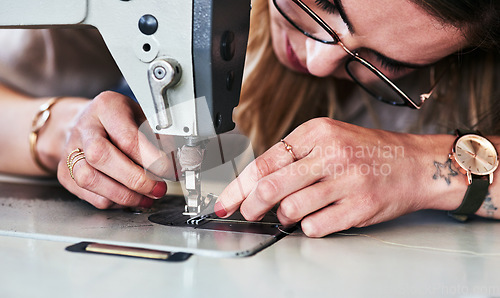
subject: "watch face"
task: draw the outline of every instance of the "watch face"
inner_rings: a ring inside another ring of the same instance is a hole
[[[458,139],[454,147],[455,159],[460,166],[465,169],[476,175],[484,175],[492,173],[498,166],[498,157],[496,149],[490,141],[482,136],[471,134],[467,134]]]

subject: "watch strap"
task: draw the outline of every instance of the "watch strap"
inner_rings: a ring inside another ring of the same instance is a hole
[[[468,215],[474,214],[481,206],[488,193],[489,181],[487,176],[478,177],[473,175],[472,182],[468,187],[463,200],[460,206],[456,209],[447,213],[452,217],[460,221],[465,221],[468,219]]]
[[[481,135],[481,133],[480,132],[476,130],[462,129],[458,129],[456,130],[456,134],[459,138],[460,137],[464,135],[470,134],[474,134]]]

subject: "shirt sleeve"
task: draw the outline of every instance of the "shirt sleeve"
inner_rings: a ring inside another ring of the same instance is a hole
[[[103,91],[115,88],[120,82],[122,76],[97,29],[85,28],[72,29],[68,28],[59,29],[0,29],[0,82],[28,95],[39,97],[46,96],[81,96],[91,98]]]

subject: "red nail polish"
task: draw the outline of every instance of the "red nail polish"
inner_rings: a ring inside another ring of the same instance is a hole
[[[152,196],[156,198],[160,198],[164,196],[165,195],[167,190],[167,186],[165,182],[161,181],[157,182],[150,194]]]
[[[150,208],[153,204],[154,200],[148,197],[144,196],[143,196],[138,206],[142,208]]]
[[[222,203],[223,202],[217,201],[214,207],[214,211],[217,216],[222,218],[226,216],[227,214],[227,212]]]

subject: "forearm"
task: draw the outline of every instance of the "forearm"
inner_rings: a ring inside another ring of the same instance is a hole
[[[423,187],[415,186],[417,191],[424,192],[426,199],[424,205],[431,209],[446,210],[450,211],[458,208],[462,202],[468,187],[468,182],[467,175],[462,173],[453,161],[448,155],[451,151],[456,136],[448,135],[435,135],[433,136],[422,136],[421,144],[420,148],[428,148],[430,154],[426,155],[421,166],[424,169],[421,176],[423,180]],[[499,175],[497,170],[494,174],[493,183],[489,186],[488,193],[483,204],[476,213],[476,215],[492,218],[500,219],[500,213],[497,209],[500,204],[500,190]],[[492,136],[487,137],[494,144],[496,148],[500,148],[500,137]]]
[[[46,102],[47,98],[35,99],[13,91],[3,86],[0,86],[0,101],[1,111],[0,124],[2,128],[0,131],[0,153],[0,172],[12,174],[36,176],[41,176],[48,175],[43,170],[38,167],[31,156],[28,138],[31,131],[32,122],[41,104]],[[65,132],[69,124],[83,103],[82,99],[64,99],[54,105],[51,111],[51,116],[39,133],[38,140],[36,146],[42,163],[51,169],[56,169],[61,155],[61,151],[65,138]]]

